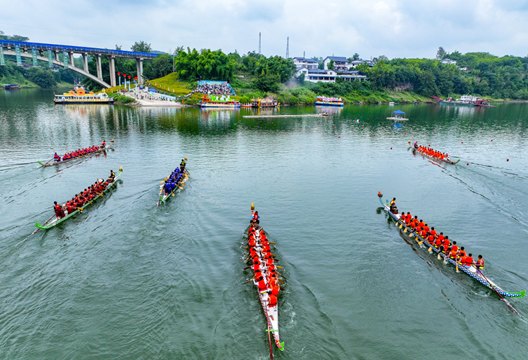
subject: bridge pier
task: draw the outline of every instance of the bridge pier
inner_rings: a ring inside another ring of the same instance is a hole
[[[71,66],[75,66],[74,61],[74,56],[73,52],[68,52],[69,58],[69,62]]]
[[[87,61],[88,55],[87,53],[83,53],[82,55],[83,59],[83,67],[85,72],[89,72],[88,63],[88,59]]]
[[[137,71],[138,83],[139,85],[143,85],[144,81],[143,80],[143,58],[138,58],[136,59]]]
[[[59,52],[54,50],[55,61],[60,62],[59,56]]]
[[[116,85],[116,81],[115,62],[115,57],[113,56],[109,56],[109,63],[110,79],[110,83],[111,87],[115,87]]]
[[[101,56],[101,54],[98,54],[96,55],[97,73],[97,79],[98,77],[101,81],[103,79],[102,76]]]

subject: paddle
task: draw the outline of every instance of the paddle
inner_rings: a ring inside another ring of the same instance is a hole
[[[502,301],[506,304],[509,309],[517,315],[520,316],[520,315],[509,303],[498,291],[488,278],[482,273],[478,267],[476,267],[477,272],[483,276],[490,286],[499,296]]]
[[[244,284],[246,284],[254,280],[255,277],[254,277],[249,280],[243,283]]]
[[[267,321],[267,328],[268,336],[270,351],[270,359],[273,360],[273,356],[271,340],[271,334],[270,336],[271,332],[269,326],[269,321]]]

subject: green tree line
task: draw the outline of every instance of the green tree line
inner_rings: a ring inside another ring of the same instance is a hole
[[[456,65],[444,64],[439,60],[421,59],[396,59],[379,61],[372,69],[365,65],[359,66],[360,70],[367,75],[375,90],[388,89],[408,89],[425,96],[440,96],[445,97],[456,94],[472,94],[484,97],[520,99],[528,99],[528,57],[505,56],[501,57],[482,52],[462,54],[457,51],[449,54],[439,51],[438,58],[447,58],[457,61]]]

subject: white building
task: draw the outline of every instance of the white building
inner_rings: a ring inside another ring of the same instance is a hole
[[[324,69],[328,70],[330,62],[333,61],[334,69],[336,71],[345,71],[349,70],[352,66],[351,65],[345,57],[327,56],[323,61],[324,65]]]
[[[358,71],[350,71],[346,70],[337,72],[333,70],[328,70],[300,68],[297,72],[297,77],[304,73],[305,81],[314,82],[327,82],[332,83],[336,81],[336,78],[342,78],[347,81],[361,80],[365,80],[367,77],[364,75],[360,75]]]
[[[295,65],[298,69],[304,67],[308,69],[317,69],[318,67],[318,62],[315,60],[311,59],[307,59],[303,57],[295,57],[292,59]]]
[[[457,62],[454,60],[448,59],[450,58],[446,58],[442,60],[441,59],[441,63],[451,65],[456,65]]]

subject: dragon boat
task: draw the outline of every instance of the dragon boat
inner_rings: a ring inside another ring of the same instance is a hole
[[[383,202],[381,194],[378,194],[379,201],[390,216],[395,222],[395,226],[399,226],[401,232],[408,235],[411,240],[414,236],[415,241],[420,244],[425,243],[429,245],[431,250],[438,254],[445,263],[449,263],[457,267],[457,262],[450,258],[445,256],[441,251],[433,246],[427,241],[409,227],[399,220],[401,215],[399,214],[395,214],[390,211],[390,207],[388,201]],[[505,297],[525,297],[525,290],[514,293],[507,292],[500,287],[488,278],[479,270],[475,267],[458,264],[458,268],[471,277],[490,289],[494,290],[501,295]]]
[[[166,194],[162,183],[161,187],[158,202],[158,206],[162,203],[163,203],[169,199],[171,195],[175,194],[177,190],[183,190],[183,186],[187,184],[184,182],[188,179],[189,173],[185,170],[186,171],[181,179],[176,185],[175,187],[170,193]]]
[[[121,166],[118,173],[115,177],[113,182],[106,187],[104,191],[103,191],[91,201],[85,204],[82,208],[80,207],[75,210],[71,213],[69,213],[65,216],[59,219],[55,215],[44,223],[43,225],[36,223],[36,228],[47,230],[60,224],[71,218],[77,214],[81,212],[101,198],[113,188],[116,187],[117,181],[120,176],[122,172],[122,168]]]
[[[275,306],[270,306],[269,301],[270,294],[268,294],[268,289],[264,291],[259,291],[258,282],[254,277],[251,281],[255,286],[258,292],[259,299],[265,316],[266,317],[268,337],[270,348],[270,355],[273,360],[273,354],[271,342],[271,336],[280,352],[284,350],[284,342],[280,342],[278,311],[278,302]],[[254,248],[260,259],[261,264],[260,267],[263,271],[267,271],[269,266],[266,263],[264,259],[263,243],[262,236],[264,233],[263,229],[259,227],[254,233],[255,246]],[[269,279],[265,276],[264,280],[268,288],[270,284]],[[254,214],[254,205],[252,204],[251,208],[252,218]],[[274,263],[273,266],[277,266]],[[282,281],[279,278],[278,281]]]
[[[55,161],[55,159],[51,159],[45,163],[38,161],[40,165],[45,167],[59,165],[61,164],[70,162],[81,159],[84,159],[93,155],[99,154],[109,149],[113,146],[114,139],[112,139],[109,145],[104,146],[106,147],[101,147],[100,149],[84,155],[77,157],[59,161]]]
[[[461,161],[459,159],[455,162],[449,159],[442,159],[432,156],[421,151],[413,147],[413,153],[417,153],[423,156],[431,159],[437,161],[443,162],[454,165]]]

